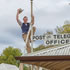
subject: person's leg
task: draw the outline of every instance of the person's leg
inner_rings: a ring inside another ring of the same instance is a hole
[[[33,27],[33,35],[34,35],[36,31],[36,27]],[[30,43],[31,41],[31,32],[30,30],[29,37]]]
[[[26,47],[27,53],[31,53],[31,50],[29,38],[26,45]],[[22,36],[25,42],[26,42],[27,34],[23,34]]]
[[[33,27],[33,36],[35,34],[36,28],[37,27]],[[30,33],[31,35],[31,30]]]
[[[33,27],[33,35],[34,35],[36,31],[36,27]]]
[[[30,41],[28,41],[26,45],[27,46],[26,49],[28,52],[26,53],[31,53]]]

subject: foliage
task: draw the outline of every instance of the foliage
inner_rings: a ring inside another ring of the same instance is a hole
[[[20,49],[11,47],[10,45],[9,47],[4,50],[3,51],[3,52],[0,57],[0,63],[4,63],[11,64],[18,66],[19,62],[18,64],[18,60],[17,62],[15,58],[17,56],[21,56],[22,54]]]
[[[28,70],[28,67],[24,65],[24,70]]]
[[[56,45],[51,45],[47,46],[42,45],[38,46],[38,47],[33,49],[34,53],[36,51],[38,51],[49,48],[56,46]],[[58,46],[59,45],[57,45],[57,46]]]
[[[38,46],[39,47],[32,49],[35,51],[33,52],[44,49],[46,47],[43,45],[42,45]]]
[[[53,34],[53,31],[47,31],[46,34]]]
[[[56,33],[62,34],[65,33],[70,33],[70,23],[68,22],[69,23],[65,22],[68,24],[65,24],[61,27],[57,27],[56,29]]]
[[[58,27],[56,28],[56,32],[57,34],[70,33],[70,22],[69,21],[65,21],[65,23],[62,27]],[[56,46],[59,46],[57,45],[51,45],[47,46],[41,45],[36,48],[34,48],[34,52],[37,51],[44,49],[49,48]],[[46,34],[53,34],[53,32],[51,31],[47,31]]]

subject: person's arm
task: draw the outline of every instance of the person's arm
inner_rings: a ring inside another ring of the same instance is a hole
[[[17,10],[16,19],[17,21],[20,26],[22,26],[22,23],[19,19],[19,13],[20,15],[19,10],[20,9]]]
[[[34,24],[34,16],[32,16],[32,21],[31,22],[33,26]]]

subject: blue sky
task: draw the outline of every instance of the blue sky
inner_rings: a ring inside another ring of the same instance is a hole
[[[25,15],[28,16],[29,20],[30,23],[30,0],[0,0],[0,54],[4,49],[5,48],[9,46],[12,46],[18,48],[20,48],[24,54],[24,48],[25,44],[22,38],[22,34],[21,29],[17,23],[16,20],[16,13],[18,8],[20,8],[24,9],[24,13],[23,11],[21,15],[20,13],[20,19],[23,23],[22,19]],[[70,22],[70,5],[69,7],[70,0],[34,0],[34,9],[35,23],[36,29],[37,27],[36,34],[40,35],[38,34],[42,34],[48,30],[53,30],[53,32],[56,27],[57,26],[62,26],[64,23],[64,21],[69,20]],[[36,41],[34,44],[34,47],[37,47],[40,43],[41,45],[40,41]]]

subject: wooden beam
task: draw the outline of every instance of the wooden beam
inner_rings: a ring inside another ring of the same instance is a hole
[[[24,68],[24,64],[22,63],[20,63],[19,68],[19,70],[23,70]]]
[[[39,66],[38,65],[36,70],[39,70]]]
[[[59,61],[54,61],[56,62],[52,62],[51,64],[43,66],[46,67],[49,69],[55,68],[57,64],[62,63]]]
[[[61,69],[62,70],[66,70],[66,69],[70,70],[70,65],[67,65],[67,66]]]
[[[46,63],[44,62],[40,62],[38,66],[41,66]]]
[[[63,61],[61,61],[61,62],[53,66],[53,68],[61,70],[62,66],[62,65],[67,64]]]
[[[70,65],[70,56],[66,56],[68,55],[64,56],[28,56],[16,57],[17,60],[20,60],[21,64],[20,62],[20,70],[24,70],[21,68],[23,68],[22,64],[23,65],[22,63],[30,64],[43,67],[48,69],[55,70],[55,69],[59,70],[66,66],[66,65]]]
[[[31,65],[29,65],[29,70],[31,70]]]
[[[34,70],[34,65],[32,65],[32,69],[30,70]]]
[[[46,62],[40,67],[45,67],[53,63],[51,62]]]
[[[62,62],[61,66],[60,63],[58,66],[56,65],[58,69],[59,66],[61,70],[64,68],[67,68],[65,67],[70,66],[70,61],[66,61]]]
[[[66,56],[68,55],[64,56],[26,56],[20,57],[16,57],[16,60],[20,60],[22,62],[39,62],[52,61],[70,61],[70,56]]]

